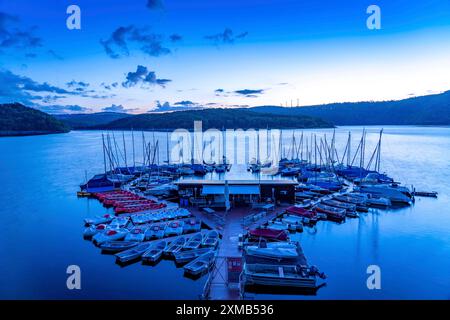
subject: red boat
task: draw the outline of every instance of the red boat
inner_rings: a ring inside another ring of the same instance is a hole
[[[249,230],[248,234],[251,238],[255,238],[259,239],[260,238],[264,238],[270,240],[284,241],[288,240],[288,235],[286,231],[284,230],[278,230],[267,228],[268,229],[264,229],[258,228],[260,229],[255,229]]]
[[[286,213],[293,215],[304,217],[311,219],[313,219],[317,218],[317,213],[306,209],[294,206],[293,206],[286,208]]]

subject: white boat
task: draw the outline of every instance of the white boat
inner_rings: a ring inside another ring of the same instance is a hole
[[[172,256],[177,252],[182,250],[183,247],[186,242],[186,237],[184,236],[182,236],[177,238],[173,241],[170,244],[163,252],[165,255]]]
[[[174,254],[174,258],[176,262],[177,263],[181,264],[182,263],[186,263],[195,259],[201,255],[211,251],[214,249],[206,247],[208,248],[200,248],[191,250],[183,251],[179,251],[175,253]]]
[[[137,226],[139,227],[135,227],[126,235],[125,240],[126,241],[134,241],[141,242],[145,240],[145,236],[146,228],[144,228]]]
[[[308,218],[296,216],[291,216],[289,215],[282,218],[282,222],[285,224],[287,224],[290,230],[301,231],[303,230],[303,221],[304,223],[306,218],[309,222],[309,219]]]
[[[90,225],[95,225],[108,223],[112,221],[114,217],[115,216],[113,216],[109,214],[106,214],[102,216],[97,216],[93,218],[88,218],[84,219],[85,225],[89,226]]]
[[[116,260],[121,263],[125,263],[139,258],[150,248],[152,244],[148,242],[146,242],[138,245],[132,248],[122,252],[116,254]]]
[[[184,228],[183,232],[186,233],[199,232],[201,229],[201,221],[197,219],[190,219],[186,221],[185,222],[183,228]]]
[[[284,223],[280,221],[272,221],[268,223],[267,228],[273,229],[276,230],[289,230],[289,228],[288,224]]]
[[[250,256],[258,257],[276,260],[280,261],[284,259],[293,259],[298,258],[298,253],[296,244],[285,243],[281,242],[281,243],[276,242],[270,243],[263,242],[258,246],[247,246],[245,249],[246,254]]]
[[[108,252],[112,253],[115,252],[119,252],[130,249],[131,248],[139,244],[135,241],[109,241],[103,243],[99,246],[102,250],[104,252]]]
[[[168,244],[165,240],[161,240],[151,246],[142,256],[142,260],[145,262],[155,262],[160,259],[162,255],[164,250],[166,249]]]
[[[173,222],[169,222],[165,230],[165,236],[168,237],[172,236],[181,235],[183,232],[183,228],[184,222],[182,221],[171,221]]]
[[[104,232],[107,230],[108,226],[104,224],[100,224],[98,225],[91,225],[85,228],[85,229],[83,232],[83,237],[87,238],[91,238],[92,237],[96,234],[99,233]]]
[[[183,248],[183,250],[190,250],[199,248],[202,243],[203,237],[204,236],[200,233],[193,235],[186,243]]]
[[[392,203],[409,204],[412,202],[413,197],[411,193],[408,188],[399,186],[381,184],[379,185],[362,185],[357,188],[358,191],[364,193],[368,193],[378,198],[378,197],[385,198],[389,199]]]
[[[215,248],[217,245],[219,241],[219,233],[215,230],[210,230],[205,236],[203,240],[201,245],[205,247],[211,247]]]
[[[129,219],[131,218],[127,217],[115,217],[110,223],[109,225],[112,227],[117,228],[123,228],[127,226],[130,220]]]
[[[128,234],[129,230],[122,228],[118,229],[110,229],[105,232],[94,235],[92,239],[94,244],[98,246],[105,242],[110,241],[115,241],[123,239]]]
[[[250,264],[244,263],[243,278],[244,285],[256,285],[269,286],[286,287],[311,288],[316,288],[316,279],[315,272],[313,273],[310,269],[301,267],[294,265],[280,265],[258,264]]]
[[[151,226],[146,230],[145,237],[146,240],[150,240],[159,239],[164,237],[166,225],[164,224],[159,224],[157,225],[153,225]]]
[[[209,252],[205,253],[200,256],[186,265],[184,267],[184,271],[189,274],[196,276],[206,271],[211,267],[214,262],[215,258],[215,254],[214,250]]]

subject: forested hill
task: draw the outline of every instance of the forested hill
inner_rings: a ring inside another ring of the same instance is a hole
[[[14,103],[12,104],[0,104],[0,136],[34,135],[39,134],[59,133],[68,132],[69,130],[67,126],[52,116],[38,110],[24,106],[18,103]]]
[[[185,111],[180,111],[167,113],[151,114],[142,114],[128,117],[113,121],[107,124],[92,127],[98,129],[109,129],[113,130],[132,129],[142,130],[153,129],[171,129],[182,128],[192,130],[194,125],[194,121],[202,121],[202,126],[204,130],[211,128],[221,129],[224,128],[230,129],[235,128],[247,129],[252,128],[258,129],[259,128],[324,128],[334,127],[331,123],[312,117],[300,115],[293,116],[289,115],[277,115],[255,112],[245,109],[203,109],[205,110]]]
[[[443,92],[445,93],[417,97],[394,101],[370,102],[344,103],[336,103],[323,105],[299,107],[287,108],[289,107],[265,106],[256,107],[249,109],[256,112],[269,113],[280,115],[300,115],[317,117],[337,125],[450,125],[450,91]]]

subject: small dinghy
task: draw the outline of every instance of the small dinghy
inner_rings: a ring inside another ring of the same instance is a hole
[[[175,253],[174,256],[175,261],[179,264],[186,263],[195,259],[204,254],[213,250],[212,248],[200,248],[198,249],[191,250],[185,251],[180,251]]]
[[[212,265],[214,261],[215,256],[215,252],[214,251],[210,251],[210,252],[205,253],[200,256],[186,265],[184,267],[184,271],[189,274],[195,276],[199,275],[208,270]]]
[[[182,221],[173,221],[168,224],[165,230],[165,235],[166,237],[180,235],[183,233],[183,228],[184,222]]]
[[[118,228],[122,228],[126,227],[130,220],[129,221],[129,217],[116,217],[110,222],[110,226],[113,227]]]
[[[102,216],[97,216],[93,218],[86,218],[84,221],[86,226],[94,225],[110,223],[113,219],[114,218],[113,216],[109,214],[106,214]]]
[[[138,242],[134,241],[109,241],[103,243],[99,246],[103,252],[114,253],[119,252],[130,249],[138,245]]]
[[[105,232],[107,228],[107,225],[103,224],[98,224],[100,225],[91,225],[85,228],[83,235],[84,238],[90,238],[94,236],[94,235],[98,233]]]
[[[172,242],[170,244],[163,252],[165,255],[172,256],[177,252],[182,250],[183,247],[186,242],[186,237],[183,236],[176,239]]]
[[[317,211],[315,212],[326,214],[328,220],[342,221],[346,219],[345,218],[346,210],[325,205],[326,204],[318,204],[313,208]]]
[[[149,250],[146,251],[142,256],[142,261],[145,262],[155,262],[160,259],[162,255],[164,250],[166,249],[168,244],[166,241],[162,240],[157,243],[152,245]]]
[[[271,229],[278,230],[282,231],[291,230],[288,225],[280,221],[272,221],[268,223],[267,227]]]
[[[353,211],[353,213],[356,209],[356,205],[348,203],[342,202],[335,200],[323,200],[322,203],[329,206],[347,210],[347,212]]]
[[[92,239],[94,244],[98,246],[105,242],[110,241],[115,241],[123,239],[127,234],[129,231],[126,229],[120,228],[122,229],[111,229],[104,232],[95,234]]]
[[[159,239],[164,237],[166,225],[164,224],[160,224],[158,225],[153,225],[148,228],[145,234],[145,238],[146,240],[150,240]]]
[[[201,229],[201,221],[196,219],[190,219],[186,221],[184,225],[184,233],[188,233],[199,232]]]
[[[217,245],[219,241],[219,234],[216,230],[212,230],[207,233],[202,242],[202,246],[207,247],[211,247],[215,248]]]
[[[141,227],[135,227],[126,235],[125,240],[126,241],[135,241],[140,242],[144,241],[145,237],[145,233],[146,229]]]
[[[202,243],[203,237],[204,236],[200,233],[191,237],[186,243],[183,248],[183,250],[190,250],[199,248]]]
[[[150,248],[152,244],[147,242],[148,243],[142,243],[128,250],[119,253],[114,256],[116,256],[116,260],[121,263],[125,263],[139,258]]]

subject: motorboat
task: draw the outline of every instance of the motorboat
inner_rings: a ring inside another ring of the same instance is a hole
[[[251,240],[255,240],[264,239],[272,241],[287,241],[288,239],[288,233],[284,230],[277,230],[269,228],[259,228],[255,229],[249,230],[248,235],[250,239]]]
[[[308,288],[312,289],[316,288],[316,277],[317,273],[316,270],[309,268],[305,266],[289,265],[254,264],[250,264],[244,263],[243,278],[244,285],[259,285],[266,286],[287,287]]]
[[[246,246],[245,251],[246,255],[256,257],[271,259],[279,261],[286,259],[294,259],[298,258],[297,245],[285,242],[273,242],[269,243],[265,242],[260,242],[258,246],[254,245]]]
[[[184,267],[184,271],[189,274],[192,275],[196,276],[201,274],[206,271],[211,267],[214,262],[215,258],[215,251],[210,251],[201,255],[197,258],[186,265]]]
[[[139,258],[150,248],[152,244],[149,242],[144,242],[132,248],[122,252],[116,254],[116,260],[121,263],[125,263]]]
[[[405,187],[394,185],[378,184],[380,185],[360,185],[356,190],[362,193],[368,193],[378,198],[385,198],[389,199],[393,203],[405,204],[409,204],[413,201],[413,196],[409,189]]]
[[[166,249],[168,245],[167,241],[163,240],[161,240],[156,243],[152,244],[150,248],[144,253],[142,255],[142,260],[145,262],[155,262],[160,259],[162,255],[164,250]]]

